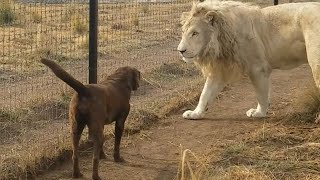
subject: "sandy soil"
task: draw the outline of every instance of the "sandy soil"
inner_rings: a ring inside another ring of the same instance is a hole
[[[275,71],[272,77],[272,103],[269,113],[269,117],[264,119],[253,119],[245,117],[245,111],[255,105],[255,96],[249,81],[245,78],[226,89],[222,94],[221,98],[212,105],[210,107],[204,120],[191,121],[182,119],[181,114],[183,110],[191,107],[187,107],[178,112],[174,115],[162,120],[157,126],[133,136],[123,138],[122,145],[122,156],[126,159],[126,163],[119,164],[112,162],[112,145],[113,139],[109,139],[104,148],[109,157],[105,160],[101,160],[100,169],[100,174],[103,179],[172,179],[176,178],[179,164],[181,156],[180,151],[187,148],[198,154],[205,154],[209,152],[217,155],[215,159],[219,159],[219,154],[225,150],[228,144],[242,141],[261,129],[265,126],[275,124],[284,119],[293,112],[293,103],[308,85],[309,80],[312,80],[309,66],[305,65],[300,68],[288,71]],[[71,179],[71,160],[57,166],[49,172],[45,172],[36,179]],[[81,154],[81,169],[84,174],[84,179],[90,179],[91,175],[91,149],[86,149]],[[308,125],[312,128],[315,128],[313,123]]]

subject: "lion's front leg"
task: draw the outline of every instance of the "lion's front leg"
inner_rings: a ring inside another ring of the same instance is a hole
[[[183,118],[188,119],[199,119],[203,118],[204,113],[209,102],[217,96],[220,91],[224,88],[224,82],[223,84],[220,80],[214,79],[211,77],[207,77],[206,81],[199,100],[197,107],[193,111],[189,110],[184,112],[183,114]]]
[[[258,104],[256,109],[253,108],[247,111],[246,114],[249,117],[266,117],[267,109],[269,105],[270,83],[269,77],[271,73],[266,70],[260,70],[262,71],[257,71],[250,74],[250,78],[253,84],[257,96]]]

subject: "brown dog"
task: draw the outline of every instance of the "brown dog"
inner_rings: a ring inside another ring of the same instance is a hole
[[[71,87],[76,91],[71,100],[69,107],[69,116],[71,127],[73,150],[73,178],[78,178],[82,176],[79,169],[78,150],[78,146],[81,135],[84,128],[87,124],[89,131],[89,137],[92,138],[94,146],[93,153],[93,169],[92,178],[95,180],[99,180],[98,170],[99,158],[106,158],[103,149],[104,138],[103,133],[104,125],[109,124],[115,121],[115,133],[114,156],[114,161],[119,162],[125,161],[120,156],[119,148],[124,126],[124,124],[130,109],[129,101],[131,96],[131,91],[137,90],[139,86],[140,73],[137,69],[129,67],[123,67],[116,70],[115,73],[109,76],[101,84],[94,84],[84,85],[69,74],[53,61],[45,59],[41,59],[41,62],[47,66],[53,71],[55,75]]]

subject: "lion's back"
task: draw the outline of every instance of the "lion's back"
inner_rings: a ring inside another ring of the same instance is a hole
[[[271,7],[264,8],[261,10],[268,25],[262,36],[266,36],[265,45],[270,49],[269,54],[269,62],[273,68],[286,69],[290,69],[299,65],[307,62],[306,47],[307,36],[311,33],[318,32],[317,37],[312,37],[313,39],[316,38],[320,39],[320,3],[310,2],[308,3],[289,3]]]
[[[315,20],[319,21],[320,13],[320,3],[316,2],[307,2],[303,3],[287,3],[276,6],[272,6],[261,9],[263,14],[275,23],[280,23],[283,25],[293,24],[291,25],[299,24],[299,25],[304,22],[309,20],[309,19],[314,21]]]

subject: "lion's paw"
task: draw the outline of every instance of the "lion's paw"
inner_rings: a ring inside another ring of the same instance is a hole
[[[183,114],[183,118],[187,119],[191,119],[196,120],[194,119],[199,119],[203,118],[203,114],[199,112],[188,110],[189,111],[185,111]]]
[[[250,117],[265,117],[266,115],[266,114],[259,111],[256,111],[258,110],[251,108],[253,109],[248,110],[246,113],[247,116]]]

